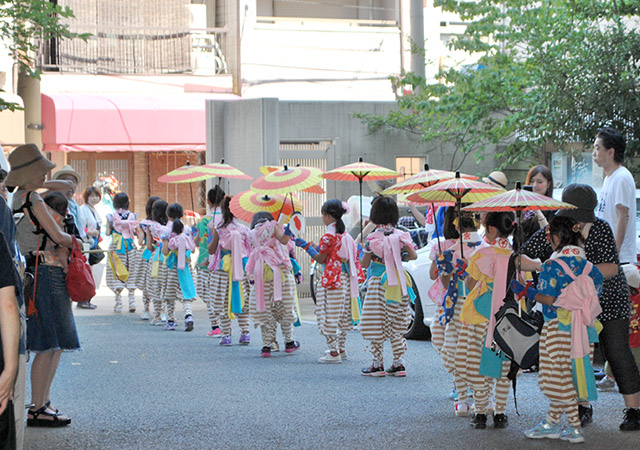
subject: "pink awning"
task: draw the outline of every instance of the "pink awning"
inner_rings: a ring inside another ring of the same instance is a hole
[[[191,94],[150,96],[146,95],[103,94],[99,95],[85,94],[42,94],[43,150],[48,151],[87,151],[91,152],[144,151],[204,151],[206,147],[205,100],[210,99],[238,99],[233,95],[213,95]]]

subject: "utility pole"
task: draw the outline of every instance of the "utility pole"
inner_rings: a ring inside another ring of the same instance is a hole
[[[416,74],[424,78],[425,76],[425,62],[424,39],[424,23],[423,0],[411,0],[410,9],[410,37],[415,51],[412,51],[411,64],[411,71]]]

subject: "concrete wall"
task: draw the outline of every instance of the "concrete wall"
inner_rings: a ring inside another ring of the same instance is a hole
[[[372,114],[384,114],[395,108],[395,102],[331,102],[279,101],[275,99],[250,99],[229,102],[212,100],[207,102],[207,162],[216,161],[224,157],[226,162],[239,168],[254,177],[260,176],[258,166],[268,164],[279,164],[279,142],[299,142],[332,141],[326,153],[328,169],[355,162],[362,156],[364,161],[395,169],[395,158],[401,156],[425,157],[432,168],[449,170],[459,164],[459,159],[453,157],[454,149],[443,145],[424,145],[417,136],[402,131],[380,131],[369,135],[366,125],[352,115],[357,112]],[[461,165],[461,172],[485,176],[498,165],[490,155],[477,164],[471,155]],[[328,181],[327,186],[328,196],[345,199],[358,193],[358,183]],[[250,182],[231,181],[229,192],[233,193],[249,188]],[[512,182],[519,176],[525,177],[517,172],[506,172]],[[369,195],[371,191],[365,185],[364,194]]]

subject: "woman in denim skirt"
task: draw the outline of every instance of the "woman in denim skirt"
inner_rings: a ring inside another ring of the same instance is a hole
[[[8,157],[12,169],[7,178],[6,183],[10,190],[18,188],[13,197],[13,211],[25,215],[18,221],[16,237],[20,251],[27,259],[27,271],[35,275],[35,300],[27,304],[28,323],[27,328],[27,342],[29,350],[35,353],[31,370],[31,402],[33,406],[28,412],[27,426],[58,427],[67,425],[72,421],[51,405],[50,389],[63,351],[79,350],[80,346],[65,280],[65,270],[67,262],[67,252],[61,252],[60,248],[72,248],[75,238],[63,231],[52,210],[47,207],[36,190],[43,188],[64,190],[68,181],[45,182],[46,175],[55,165],[44,156],[35,144],[28,144],[17,147]]]

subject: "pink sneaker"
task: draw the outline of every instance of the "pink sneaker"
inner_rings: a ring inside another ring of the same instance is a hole
[[[207,336],[212,337],[221,337],[221,330],[219,327],[214,330],[215,329],[210,329],[207,334]]]

